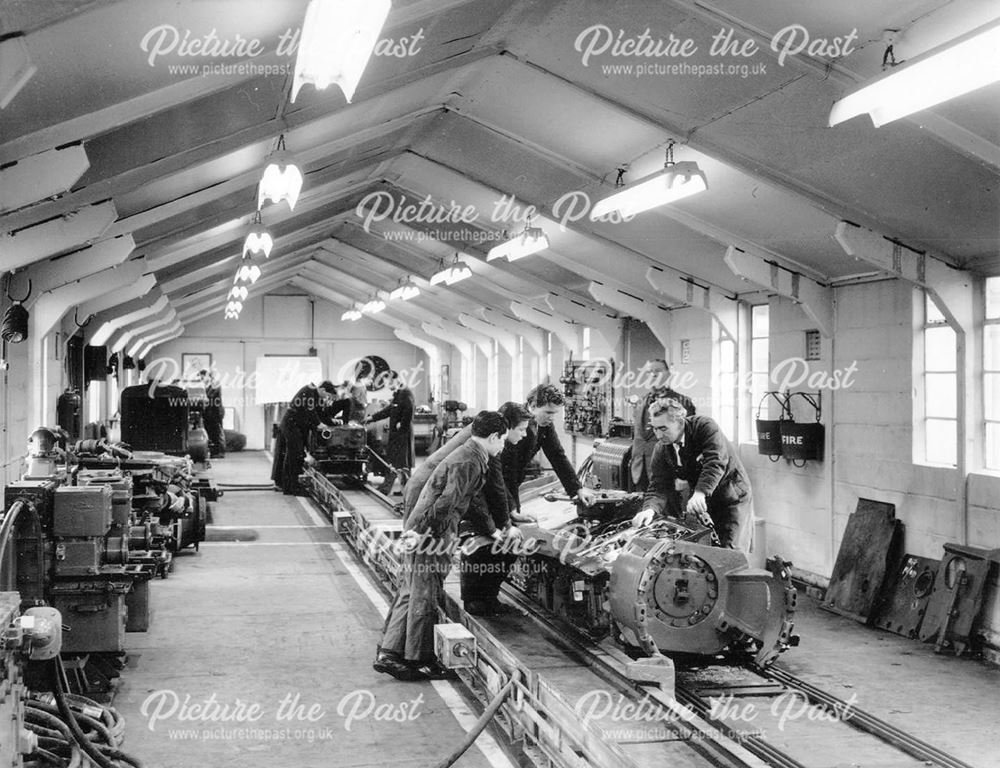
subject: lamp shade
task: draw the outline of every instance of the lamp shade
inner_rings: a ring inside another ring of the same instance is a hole
[[[664,168],[643,178],[596,203],[589,216],[592,220],[617,212],[624,217],[631,216],[646,210],[684,198],[707,189],[707,178],[694,161],[686,161],[669,164]]]
[[[529,227],[514,238],[492,248],[487,255],[487,262],[504,257],[511,261],[536,253],[549,247],[549,241],[541,228]]]
[[[273,239],[269,231],[261,223],[254,223],[249,229],[243,245],[243,254],[262,255],[267,259],[273,247]]]
[[[360,79],[376,44],[391,7],[390,0],[311,0],[306,11],[295,67],[291,98],[293,104],[302,85],[311,83],[320,90],[337,83],[344,94],[346,101],[350,103]]]
[[[258,210],[262,207],[265,200],[269,200],[276,203],[284,200],[289,204],[289,209],[293,210],[299,196],[303,183],[303,176],[294,156],[285,150],[278,150],[270,155],[259,185],[258,196]]]

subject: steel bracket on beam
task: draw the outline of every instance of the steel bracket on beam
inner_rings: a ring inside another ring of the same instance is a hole
[[[573,353],[578,355],[581,350],[581,341],[579,333],[579,326],[568,323],[559,318],[553,316],[534,307],[516,302],[511,302],[510,308],[516,316],[522,320],[542,328],[554,334],[565,347]]]
[[[717,321],[723,334],[735,342],[737,338],[738,302],[695,282],[691,279],[685,278],[652,267],[647,270],[646,277],[648,283],[660,294],[691,307],[706,312]]]
[[[594,299],[601,303],[642,321],[647,326],[664,348],[666,359],[670,357],[669,353],[672,335],[671,331],[672,319],[669,311],[638,298],[625,294],[619,289],[595,282],[591,282],[588,287],[588,291]]]
[[[725,262],[735,275],[784,297],[788,298],[801,307],[805,314],[815,323],[820,333],[827,338],[831,338],[833,333],[833,292],[831,288],[819,284],[809,278],[801,279],[800,275],[734,246],[729,246],[724,257]]]

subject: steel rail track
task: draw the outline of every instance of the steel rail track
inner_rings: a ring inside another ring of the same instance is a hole
[[[712,703],[696,691],[678,682],[675,689],[676,702],[673,707],[659,692],[658,688],[638,683],[626,676],[624,669],[630,658],[623,651],[600,647],[583,631],[547,611],[511,585],[504,585],[504,594],[533,621],[572,646],[574,651],[586,658],[589,667],[614,689],[634,702],[644,699],[654,702],[663,709],[665,715],[677,715],[678,704],[690,714],[702,720],[709,727],[686,721],[710,737],[686,742],[691,749],[716,766],[731,768],[748,765],[747,756],[738,754],[743,751],[772,768],[807,768],[807,766],[762,738],[733,727],[721,719],[712,715]],[[751,661],[738,666],[762,678],[802,694],[810,703],[830,712],[850,714],[839,721],[927,764],[947,768],[977,768],[841,699],[776,666],[761,668]],[[341,490],[343,494],[355,492],[376,500],[391,510],[392,502],[369,486]],[[365,562],[391,592],[392,584],[384,569]],[[733,750],[711,734],[712,728],[739,746]]]

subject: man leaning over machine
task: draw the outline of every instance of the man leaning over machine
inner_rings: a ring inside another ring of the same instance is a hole
[[[752,536],[752,494],[749,479],[732,443],[724,436],[718,424],[708,416],[686,416],[686,408],[675,399],[653,405],[650,410],[650,422],[658,440],[650,465],[650,484],[645,496],[642,510],[633,517],[633,524],[639,526],[648,525],[655,517],[669,515],[679,517],[681,512],[680,495],[691,488],[686,510],[704,520],[706,513],[713,524],[721,546],[749,553]]]

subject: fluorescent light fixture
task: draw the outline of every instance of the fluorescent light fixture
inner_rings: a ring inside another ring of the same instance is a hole
[[[293,154],[284,149],[284,137],[279,137],[278,150],[270,155],[259,185],[258,198],[258,210],[263,206],[265,199],[277,203],[283,200],[287,201],[290,210],[293,210],[299,196],[303,183],[303,175]]]
[[[1000,20],[995,20],[953,40],[930,50],[885,73],[860,89],[835,102],[828,118],[831,127],[865,112],[869,114],[874,126],[878,127],[910,114],[933,106],[1000,80]]]
[[[664,168],[638,180],[596,203],[589,216],[593,220],[618,211],[622,217],[631,216],[646,210],[684,198],[707,189],[707,179],[695,161],[687,161],[674,163],[668,161]]]
[[[443,283],[451,285],[472,276],[472,270],[466,263],[459,260],[456,253],[455,261],[450,265],[445,267],[430,278],[429,283],[431,286]]]
[[[536,253],[549,247],[549,241],[541,228],[533,227],[526,227],[524,231],[512,239],[498,245],[491,249],[487,256],[487,262],[504,257],[511,261]]]
[[[356,321],[362,318],[362,313],[355,308],[352,308],[344,312],[341,317],[341,321]]]
[[[420,295],[420,289],[409,279],[408,279],[389,294],[389,301],[400,300],[406,301]]]
[[[456,262],[452,268],[450,276],[446,278],[446,282],[448,285],[452,285],[465,279],[472,276],[472,270],[465,262]]]
[[[364,304],[361,308],[361,312],[369,314],[376,314],[384,310],[386,306],[385,302],[376,297]]]
[[[240,286],[234,285],[227,298],[235,300],[244,301],[248,298],[248,289],[244,286]]]
[[[292,104],[303,84],[312,83],[320,90],[336,83],[343,91],[346,101],[350,103],[360,79],[376,44],[391,7],[390,0],[311,0],[306,11],[295,67],[291,96]]]
[[[18,35],[6,39],[0,42],[0,109],[5,108],[38,69],[32,64],[24,35]]]

